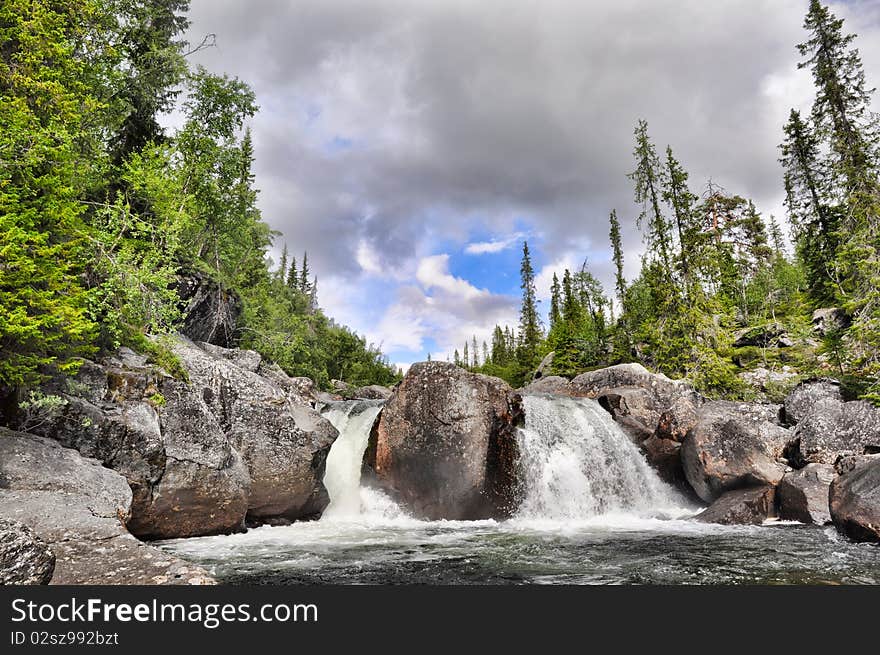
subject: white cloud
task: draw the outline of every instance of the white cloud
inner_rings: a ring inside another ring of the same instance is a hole
[[[468,244],[465,249],[465,253],[474,255],[485,254],[491,254],[500,252],[509,248],[515,245],[527,236],[521,233],[517,233],[505,239],[497,240],[493,239],[485,242],[476,242]]]

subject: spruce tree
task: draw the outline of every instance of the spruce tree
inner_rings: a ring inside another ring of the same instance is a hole
[[[300,272],[299,288],[300,292],[307,296],[310,294],[310,287],[309,282],[310,272],[308,262],[308,256],[307,252],[304,252]]]
[[[669,223],[663,213],[661,206],[662,192],[665,180],[665,173],[648,134],[646,121],[640,120],[635,130],[636,145],[633,153],[637,163],[636,170],[629,175],[635,186],[635,200],[642,208],[638,221],[639,226],[646,225],[645,238],[648,249],[660,262],[666,275],[671,279],[672,266],[671,261],[672,241]]]
[[[520,363],[525,367],[531,367],[535,363],[542,335],[540,320],[537,311],[537,302],[534,278],[534,273],[527,241],[524,242],[520,273],[521,277],[522,301],[520,315]]]
[[[624,274],[624,258],[621,239],[620,225],[617,217],[616,210],[612,210],[610,216],[610,230],[609,235],[612,248],[612,257],[615,267],[615,287],[618,299],[623,307],[626,289],[626,282]]]
[[[557,274],[554,271],[551,287],[551,294],[549,314],[550,328],[557,324],[561,316],[560,309],[560,286]]]
[[[287,274],[286,283],[291,290],[299,290],[300,282],[296,259],[294,256],[290,261],[289,269]]]

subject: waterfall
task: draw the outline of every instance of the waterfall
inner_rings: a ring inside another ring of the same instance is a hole
[[[401,511],[393,501],[380,491],[360,485],[362,462],[372,426],[385,401],[354,400],[329,403],[322,412],[340,434],[331,447],[326,462],[325,475],[323,481],[330,497],[330,504],[323,513],[322,520],[348,520],[371,516],[375,518],[394,518],[401,515]]]
[[[517,431],[523,487],[523,499],[517,514],[517,519],[562,521],[581,520],[605,514],[633,514],[643,516],[658,516],[681,513],[682,500],[674,489],[662,481],[647,463],[637,447],[595,400],[534,395],[524,397],[525,426]]]

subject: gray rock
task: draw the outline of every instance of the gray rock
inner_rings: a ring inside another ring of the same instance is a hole
[[[176,290],[184,306],[184,320],[181,332],[192,340],[208,343],[229,348],[235,346],[238,341],[243,304],[237,293],[227,288],[200,272],[191,272],[179,275]]]
[[[766,484],[775,485],[783,478],[785,467],[778,460],[790,439],[790,432],[770,420],[775,414],[774,407],[724,401],[711,401],[699,408],[697,423],[687,434],[682,445],[681,456],[687,480],[700,498],[707,502],[712,502],[725,492],[740,487]]]
[[[809,463],[834,464],[840,454],[848,452],[859,454],[867,454],[880,452],[880,409],[865,401],[857,401],[841,403],[830,398],[815,403],[794,428],[792,441],[788,451],[789,458],[793,465],[799,467]]]
[[[569,380],[560,376],[546,376],[535,380],[521,389],[520,392],[524,394],[533,394],[542,393],[564,395],[571,395],[572,388]]]
[[[393,392],[390,388],[379,385],[370,385],[355,389],[350,395],[357,399],[374,400],[386,400],[390,398]]]
[[[45,542],[41,539],[29,528],[18,521],[0,518],[0,585],[40,585],[49,583],[53,575],[55,564],[55,555]]]
[[[786,473],[777,488],[777,496],[780,518],[822,525],[831,522],[829,506],[829,487],[835,475],[834,466],[822,464],[810,464],[802,469]]]
[[[811,318],[814,332],[818,335],[823,337],[828,335],[829,333],[847,328],[851,323],[851,319],[843,309],[833,308],[821,308],[814,311]]]
[[[864,460],[857,464],[853,470],[838,477],[831,483],[829,499],[832,520],[839,531],[855,541],[880,542],[880,457],[875,456]]]
[[[411,366],[404,379],[385,406],[374,429],[365,459],[365,468],[379,486],[386,490],[415,516],[431,519],[482,519],[508,517],[515,507],[516,463],[518,456],[515,428],[522,416],[521,398],[503,380],[468,372],[450,363],[438,362],[421,362]]]
[[[642,365],[635,363],[617,365],[589,372],[579,375],[572,380],[572,386],[576,394],[596,398],[605,390],[623,387],[636,387],[651,391],[660,401],[668,406],[675,400],[683,395],[697,397],[691,385],[683,381],[673,380],[662,374],[651,373]]]
[[[784,419],[787,424],[792,425],[796,424],[813,411],[819,406],[831,408],[844,402],[839,382],[831,379],[807,380],[799,384],[789,393],[784,402]]]
[[[744,347],[786,347],[792,343],[788,337],[783,326],[778,323],[770,323],[765,325],[742,329],[734,334],[734,341],[733,346],[737,348]]]
[[[197,342],[197,345],[205,350],[212,355],[228,360],[237,367],[249,372],[256,373],[260,368],[262,361],[262,357],[255,351],[236,348],[227,348],[215,345],[205,342]]]
[[[316,411],[307,405],[298,404],[287,389],[249,370],[238,367],[229,357],[218,358],[194,344],[179,340],[173,349],[190,375],[190,396],[202,397],[220,424],[220,432],[241,455],[249,473],[251,482],[247,513],[248,521],[255,522],[272,517],[293,520],[319,515],[330,501],[322,482],[326,457],[331,445],[338,435],[336,429]]]
[[[131,491],[125,478],[53,440],[0,428],[0,517],[21,522],[47,543],[56,556],[52,584],[213,584],[213,579],[203,570],[138,541],[125,528],[131,505]]]
[[[774,505],[774,487],[770,485],[759,486],[737,489],[725,492],[705,510],[694,518],[700,522],[725,524],[759,525],[772,516]]]

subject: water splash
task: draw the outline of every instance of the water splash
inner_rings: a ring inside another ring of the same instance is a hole
[[[602,516],[629,515],[644,517],[670,518],[688,513],[684,501],[676,491],[660,479],[634,444],[595,400],[534,395],[524,397],[525,426],[518,430],[518,437],[524,497],[515,519],[519,521],[582,521]]]
[[[338,429],[339,435],[333,444],[326,460],[324,483],[330,497],[330,503],[322,515],[321,521],[383,521],[401,518],[405,515],[395,502],[380,490],[362,486],[360,482],[363,457],[367,446],[371,429],[385,401],[355,400],[328,404],[322,413]]]

